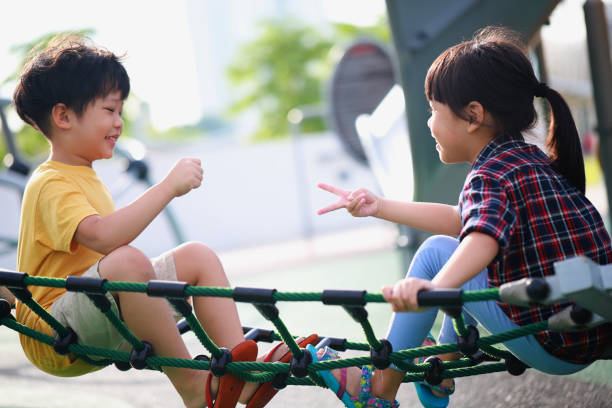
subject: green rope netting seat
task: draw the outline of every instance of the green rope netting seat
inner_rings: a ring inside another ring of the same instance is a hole
[[[229,372],[249,382],[272,382],[277,389],[290,385],[315,385],[326,387],[317,371],[370,364],[382,370],[392,363],[406,371],[405,382],[426,381],[435,385],[445,378],[455,378],[504,371],[518,376],[528,367],[499,345],[509,340],[547,330],[559,331],[583,329],[612,320],[576,304],[545,321],[520,327],[506,332],[482,336],[475,327],[465,324],[460,310],[465,302],[497,300],[520,305],[549,304],[569,296],[559,288],[566,286],[561,275],[539,279],[525,279],[497,288],[475,291],[449,290],[424,291],[419,293],[419,305],[427,307],[438,307],[453,318],[458,337],[457,343],[393,351],[388,340],[377,338],[368,319],[367,304],[384,302],[383,295],[353,290],[325,290],[321,292],[280,292],[275,289],[247,288],[243,287],[229,288],[192,286],[183,282],[151,281],[147,283],[129,282],[112,282],[98,278],[70,277],[66,279],[35,277],[22,273],[0,270],[0,286],[7,286],[18,300],[37,314],[58,334],[54,337],[33,330],[17,322],[7,301],[0,299],[0,324],[52,347],[60,354],[72,353],[91,365],[104,366],[115,364],[121,371],[131,368],[160,370],[162,366],[168,366],[212,371],[218,375]],[[224,297],[251,304],[268,320],[273,324],[276,330],[244,327],[245,337],[250,340],[267,342],[284,341],[294,356],[290,363],[244,362],[225,362],[224,351],[213,342],[197,320],[187,299],[193,296]],[[145,292],[148,296],[163,297],[184,317],[177,325],[181,334],[191,330],[210,355],[189,360],[154,355],[149,344],[137,338],[113,311],[105,294],[109,291]],[[342,338],[320,336],[319,346],[326,345],[340,351],[352,350],[366,352],[363,356],[314,363],[310,354],[300,347],[280,316],[277,302],[320,302],[326,305],[340,305],[362,327],[367,342],[352,342]],[[132,347],[131,353],[93,347],[78,343],[76,335],[70,328],[62,325],[32,298],[27,286],[45,286],[85,293]],[[608,290],[612,288],[612,270],[604,270],[595,287],[573,287],[575,297],[582,293],[597,291],[607,296],[597,309],[611,310]],[[456,361],[442,362],[434,358],[419,364],[407,363],[419,357],[441,354],[450,352],[461,352],[464,357]]]

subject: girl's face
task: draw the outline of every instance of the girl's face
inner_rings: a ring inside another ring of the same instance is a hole
[[[436,149],[442,162],[449,164],[470,161],[472,158],[467,148],[467,143],[470,139],[467,133],[467,121],[455,115],[449,107],[445,104],[431,100],[430,105],[431,115],[427,122],[432,135],[436,142]]]

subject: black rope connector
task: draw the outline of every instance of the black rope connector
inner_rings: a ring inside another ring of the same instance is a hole
[[[274,304],[277,300],[273,297],[277,291],[276,289],[272,289],[243,287],[235,287],[232,293],[232,297],[234,301],[241,302],[253,303],[258,304]]]
[[[271,382],[272,387],[276,390],[280,390],[284,389],[287,385],[286,381],[287,377],[288,379],[289,373],[277,373],[273,378]]]
[[[459,349],[465,356],[469,356],[477,352],[478,350],[477,342],[479,338],[479,333],[477,329],[472,325],[467,325],[467,334],[464,336],[457,336],[457,344]]]
[[[102,313],[106,313],[111,307],[111,303],[109,299],[103,294],[99,294],[87,293],[87,296]]]
[[[174,298],[183,299],[187,297],[185,293],[186,288],[190,285],[186,282],[174,281],[156,280],[150,280],[146,286],[146,292],[148,296],[155,297],[159,297]]]
[[[267,320],[272,321],[276,320],[279,316],[279,311],[277,307],[273,305],[265,304],[254,304],[255,307]]]
[[[365,296],[368,291],[362,290],[363,291],[351,290],[324,290],[322,293],[322,303],[326,305],[358,305],[362,306],[366,304]]]
[[[391,363],[389,359],[389,355],[393,352],[391,343],[386,339],[379,339],[382,345],[380,349],[376,350],[373,348],[370,349],[370,353],[372,364],[378,369],[383,370],[387,368]]]
[[[79,292],[83,292],[89,294],[103,294],[107,292],[103,288],[104,283],[108,280],[104,278],[87,277],[79,276],[68,276],[66,279],[66,288],[68,291]]]
[[[123,361],[115,361],[114,364],[117,369],[121,371],[127,371],[131,369],[132,367],[129,362]]]
[[[444,370],[443,363],[439,358],[434,356],[429,356],[425,361],[426,363],[430,363],[431,367],[425,372],[424,377],[425,381],[429,384],[433,386],[438,385],[442,382],[442,374]]]
[[[11,314],[11,307],[10,303],[6,300],[2,299],[0,299],[0,319],[7,317]],[[1,326],[1,321],[0,324]]]
[[[25,288],[26,286],[24,281],[27,276],[29,276],[25,273],[8,271],[9,270],[0,269],[0,286],[5,286],[8,288]]]
[[[572,305],[572,308],[570,312],[570,317],[574,323],[582,326],[588,324],[592,320],[593,314],[591,311],[578,305]]]
[[[308,374],[308,367],[313,361],[312,355],[308,352],[303,352],[301,357],[297,358],[294,354],[290,362],[290,371],[295,377],[300,378],[305,378]]]
[[[526,291],[528,296],[531,301],[536,302],[540,302],[545,300],[548,296],[550,292],[550,288],[548,284],[545,279],[541,278],[531,278],[526,281]]]
[[[132,349],[130,356],[130,365],[135,369],[141,370],[147,367],[146,359],[153,354],[153,349],[151,344],[143,341],[142,344],[145,346],[140,350]]]
[[[505,359],[505,363],[507,370],[511,375],[518,376],[524,373],[527,368],[529,367],[513,355],[511,355]]]
[[[226,374],[227,368],[227,364],[232,362],[232,356],[230,350],[226,348],[220,348],[221,354],[219,357],[212,356],[210,360],[210,370],[212,374],[218,377],[221,377]]]
[[[69,327],[67,327],[67,333],[63,336],[57,334],[54,339],[53,346],[55,352],[61,355],[65,355],[69,353],[69,346],[77,341],[77,336],[75,332]]]
[[[368,317],[368,313],[366,309],[364,307],[358,306],[344,306],[343,308],[347,311],[354,320],[359,323],[362,323],[366,321]]]
[[[257,328],[243,327],[243,332],[246,340],[252,340],[256,342],[261,342],[259,341],[270,343],[274,341],[273,336],[274,332],[273,330]]]
[[[338,351],[347,351],[347,338],[325,337],[317,344],[316,348],[318,349],[327,346]]]

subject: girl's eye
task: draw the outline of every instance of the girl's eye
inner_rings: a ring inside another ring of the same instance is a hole
[[[112,108],[105,108],[106,110],[112,113],[114,113],[114,109]]]

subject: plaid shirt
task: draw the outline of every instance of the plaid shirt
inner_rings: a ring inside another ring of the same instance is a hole
[[[460,239],[475,231],[491,235],[499,244],[499,253],[488,267],[488,281],[490,287],[498,287],[505,283],[528,277],[542,277],[554,274],[553,263],[575,255],[584,255],[600,265],[612,262],[612,255],[610,239],[600,215],[586,197],[551,166],[549,157],[537,147],[524,142],[505,140],[498,138],[490,142],[479,154],[468,175],[459,199],[459,208],[462,220]],[[598,358],[606,344],[612,343],[612,324],[608,323],[586,331],[565,333],[547,331],[534,335],[539,343],[551,354],[563,360],[575,363],[588,363]],[[545,320],[571,303],[566,302],[538,308],[520,307],[498,302],[506,314],[519,326]]]

